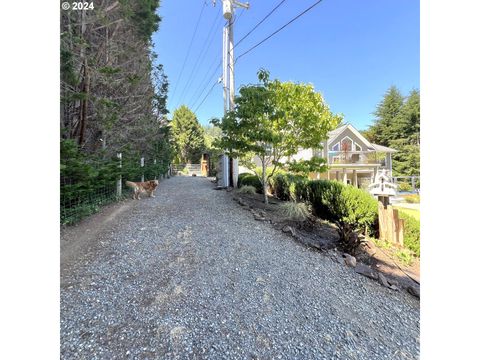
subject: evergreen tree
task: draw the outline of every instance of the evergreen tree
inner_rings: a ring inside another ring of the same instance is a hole
[[[172,127],[172,139],[174,143],[176,156],[176,160],[182,163],[195,163],[199,162],[203,151],[205,148],[205,144],[204,131],[195,114],[186,106],[184,105],[174,111],[173,118],[171,123]]]
[[[407,98],[403,100],[403,97],[397,88],[393,86],[386,92],[381,102],[377,106],[375,113],[376,119],[373,125],[361,133],[369,140],[374,143],[394,148],[399,151],[392,155],[393,163],[393,175],[402,175],[411,176],[420,174],[420,94],[417,89],[413,89]]]
[[[400,92],[395,86],[391,86],[385,94],[382,101],[377,106],[376,110],[373,114],[375,115],[376,119],[373,126],[371,128],[371,136],[370,140],[375,143],[380,145],[389,146],[391,140],[396,139],[397,137],[395,126],[398,115],[399,115],[403,105],[403,97]]]

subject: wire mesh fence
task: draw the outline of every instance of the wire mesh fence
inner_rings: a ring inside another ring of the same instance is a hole
[[[123,158],[120,153],[117,158],[85,161],[81,160],[72,161],[62,165],[60,176],[60,222],[64,225],[73,224],[86,217],[99,211],[101,207],[132,196],[132,190],[125,185],[125,181],[137,182],[162,178],[166,176],[170,164],[159,162],[155,159],[129,157]]]

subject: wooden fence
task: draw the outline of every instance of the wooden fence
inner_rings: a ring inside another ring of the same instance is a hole
[[[399,218],[399,214],[397,209],[395,209],[390,205],[385,206],[380,200],[378,204],[379,224],[379,231],[380,239],[398,245],[403,246],[404,230],[404,220]]]

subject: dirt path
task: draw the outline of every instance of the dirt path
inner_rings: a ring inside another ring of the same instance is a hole
[[[61,304],[61,356],[65,359],[287,359],[411,359],[419,357],[419,302],[407,294],[391,291],[318,253],[307,249],[267,224],[255,220],[231,200],[228,193],[213,190],[213,185],[208,179],[197,177],[176,177],[161,182],[156,198],[117,204],[75,227],[65,229],[62,233]]]

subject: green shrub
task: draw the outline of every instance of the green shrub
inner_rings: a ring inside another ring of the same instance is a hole
[[[242,185],[238,190],[239,193],[248,194],[255,194],[257,190],[254,186],[250,185]]]
[[[118,159],[92,155],[88,155],[80,150],[75,141],[62,139],[60,143],[60,222],[63,224],[70,224],[75,222],[87,215],[92,214],[98,210],[100,206],[116,199],[116,181],[119,177],[121,172]]]
[[[397,185],[397,190],[400,191],[405,192],[412,191],[413,189],[410,183],[406,182],[399,182]]]
[[[310,181],[310,201],[315,214],[319,217],[330,221],[336,224],[341,241],[346,251],[354,251],[360,243],[358,233],[366,229],[374,230],[374,226],[378,218],[378,208],[377,201],[368,193],[363,190],[335,181],[323,180]]]
[[[420,221],[410,215],[406,213],[399,209],[399,215],[401,219],[404,219],[404,246],[413,252],[416,256],[420,257]]]
[[[301,201],[308,201],[309,185],[308,187],[309,182],[308,178],[300,175],[286,174],[281,173],[272,177],[270,180],[270,186],[274,195],[278,198],[282,200]]]
[[[305,221],[308,217],[309,213],[309,211],[305,203],[291,202],[287,202],[281,205],[280,204],[280,209],[279,211],[281,215],[291,220],[301,221]]]
[[[416,194],[411,194],[403,196],[403,197],[407,203],[420,203],[420,195]]]
[[[243,173],[238,175],[238,186],[241,187],[247,185],[249,185],[255,187],[256,191],[259,193],[263,193],[263,188],[259,178],[256,175],[248,173]]]

